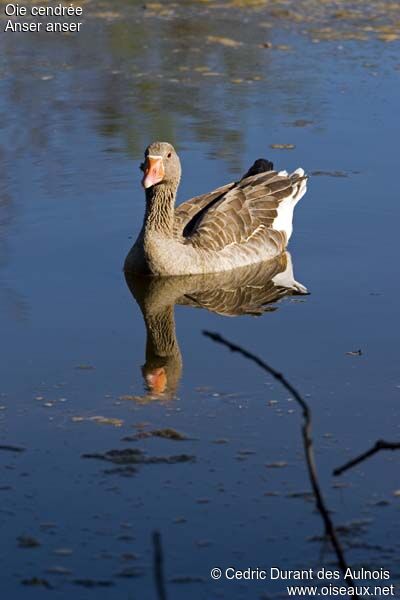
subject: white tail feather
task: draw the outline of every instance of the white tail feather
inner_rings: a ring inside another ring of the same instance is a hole
[[[280,231],[284,231],[288,240],[290,239],[293,229],[293,212],[295,206],[305,193],[307,188],[307,179],[301,179],[300,181],[294,182],[293,191],[291,195],[281,201],[277,209],[278,214],[273,223],[273,229]],[[305,174],[303,168],[298,168],[290,175],[292,176],[296,174],[300,177],[303,178]],[[283,174],[288,175],[283,170],[279,175]]]
[[[294,276],[292,258],[291,260],[291,255],[287,251],[287,265],[285,271],[282,272],[274,276],[272,280],[275,285],[289,289],[292,289],[302,294],[307,294],[307,288],[303,285],[295,280]]]

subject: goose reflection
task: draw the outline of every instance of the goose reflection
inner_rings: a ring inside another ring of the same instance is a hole
[[[290,253],[286,252],[272,260],[237,269],[233,271],[215,274],[172,277],[141,277],[126,273],[126,282],[143,315],[146,331],[145,364],[141,367],[147,394],[142,400],[173,398],[176,394],[181,376],[183,363],[175,328],[174,310],[175,304],[204,309],[221,315],[234,317],[244,315],[259,316],[266,312],[276,310],[275,303],[286,295],[307,294],[307,289],[294,279],[292,259]]]

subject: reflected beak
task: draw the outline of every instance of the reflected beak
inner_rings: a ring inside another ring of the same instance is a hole
[[[167,376],[164,368],[156,368],[151,371],[145,375],[146,382],[148,386],[151,391],[158,394],[162,393],[166,390],[167,384]]]
[[[146,159],[144,166],[144,175],[141,183],[145,189],[149,188],[163,180],[165,173],[162,156],[149,155]]]

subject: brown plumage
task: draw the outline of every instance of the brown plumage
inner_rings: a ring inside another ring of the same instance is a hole
[[[284,253],[269,261],[239,268],[228,272],[177,277],[141,277],[126,272],[126,281],[142,312],[146,329],[145,364],[141,367],[148,394],[146,398],[154,398],[174,396],[180,380],[182,369],[182,358],[175,329],[174,310],[175,305],[183,305],[203,309],[226,316],[232,317],[246,315],[258,316],[277,309],[276,302],[285,296],[295,294],[307,294],[306,288],[294,278],[292,261],[289,252]]]
[[[286,247],[292,231],[292,218],[294,206],[306,191],[306,176],[301,168],[289,175],[285,172],[276,172],[269,161],[258,159],[240,181],[230,183],[211,192],[194,198],[174,208],[175,199],[181,173],[179,158],[171,145],[164,142],[155,142],[148,147],[145,154],[143,185],[146,191],[146,209],[143,227],[125,262],[125,271],[164,276],[208,273],[225,271],[270,259],[282,253]]]

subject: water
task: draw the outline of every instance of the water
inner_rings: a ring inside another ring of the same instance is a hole
[[[87,2],[84,34],[67,36],[2,34],[1,39],[0,317],[2,334],[0,444],[26,448],[24,452],[1,451],[2,592],[9,597],[43,598],[45,582],[60,599],[76,592],[80,598],[154,598],[152,531],[161,530],[168,595],[173,598],[255,598],[286,593],[284,582],[211,581],[210,568],[336,568],[328,544],[311,539],[323,535],[322,521],[311,500],[301,435],[301,412],[289,394],[258,368],[203,336],[202,330],[216,331],[265,358],[300,388],[312,411],[314,447],[320,483],[335,524],[349,526],[338,530],[349,564],[391,569],[392,582],[398,582],[398,454],[383,452],[337,479],[331,471],[380,439],[399,440],[398,302],[399,282],[396,272],[398,205],[397,180],[398,45],[377,40],[312,42],[303,25],[246,8],[215,9],[194,3],[189,7]],[[288,296],[263,315],[231,318],[179,303],[175,308],[176,342],[172,374],[146,371],[146,333],[142,315],[124,280],[122,262],[142,223],[143,198],[138,167],[145,146],[154,138],[174,142],[182,159],[183,177],[179,195],[182,200],[239,177],[257,156],[267,156],[281,169],[302,166],[311,174],[308,192],[297,208],[290,249],[296,279],[308,288],[310,296]],[[135,447],[152,456],[193,455],[195,462],[138,465],[137,473],[106,473],[117,466],[81,455]],[[128,442],[121,438],[168,427],[184,433],[191,439],[180,441],[151,437]],[[20,548],[19,535],[36,539],[41,546]],[[269,144],[295,144],[292,150],[272,150]],[[271,40],[272,49],[258,46]],[[361,349],[361,356],[346,354]]]

